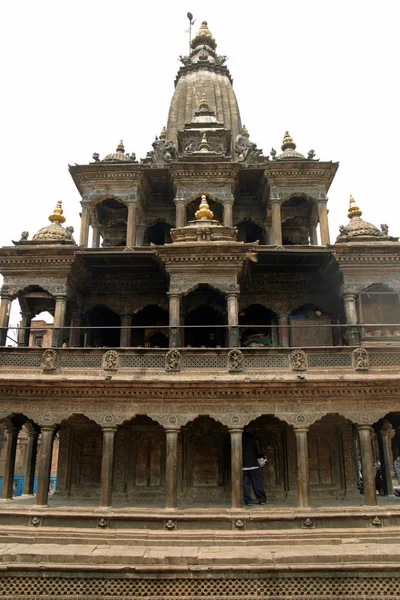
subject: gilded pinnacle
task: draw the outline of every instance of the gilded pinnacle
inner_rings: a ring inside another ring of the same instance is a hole
[[[50,222],[59,224],[64,223],[67,219],[63,216],[62,201],[58,199],[56,207],[54,208],[53,212],[48,218]]]
[[[243,125],[242,130],[242,135],[245,137],[249,138],[249,133],[245,125]]]
[[[202,194],[201,199],[200,205],[198,211],[196,211],[195,216],[197,220],[210,220],[212,219],[214,215],[212,211],[209,208],[206,195]]]
[[[206,136],[206,133],[204,133],[200,144],[200,152],[208,152],[210,151],[210,147]]]
[[[205,93],[203,93],[199,106],[199,111],[210,111],[209,105],[206,97]]]
[[[293,140],[288,131],[286,131],[283,140],[281,148],[283,152],[284,151],[287,149],[296,149],[296,145]]]
[[[164,126],[160,134],[159,139],[162,140],[166,139],[166,127]]]
[[[348,218],[350,219],[354,217],[359,217],[362,215],[362,211],[360,209],[357,205],[355,200],[351,194],[350,197],[350,201],[348,213]]]
[[[124,155],[125,151],[124,145],[122,140],[120,140],[120,142],[118,146],[117,147],[116,152],[119,153],[123,153]]]
[[[217,45],[209,29],[208,30],[208,25],[207,21],[203,21],[198,32],[191,42],[192,49],[194,49],[200,45],[205,44],[209,46],[215,50]]]

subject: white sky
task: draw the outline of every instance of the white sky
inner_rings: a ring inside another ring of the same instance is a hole
[[[339,225],[347,223],[348,194],[352,193],[363,211],[363,218],[375,224],[389,223],[389,234],[400,236],[398,174],[400,129],[399,122],[399,40],[400,0],[337,0],[333,3],[326,0],[227,2],[170,0],[136,1],[72,0],[68,2],[41,0],[4,1],[1,8],[2,32],[0,37],[1,69],[1,193],[0,245],[10,245],[10,239],[18,240],[23,229],[32,235],[45,224],[57,200],[62,198],[67,224],[75,226],[75,238],[79,237],[80,197],[67,171],[67,165],[90,163],[95,150],[101,157],[114,150],[122,138],[126,149],[142,159],[165,123],[179,63],[178,56],[188,54],[187,12],[191,11],[196,19],[194,34],[203,20],[207,20],[220,54],[227,55],[242,118],[254,142],[268,154],[272,146],[278,150],[287,128],[304,155],[313,147],[321,160],[341,161],[338,173],[329,193],[331,240],[335,241]]]

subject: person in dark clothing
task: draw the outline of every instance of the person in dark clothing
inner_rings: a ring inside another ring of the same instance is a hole
[[[254,435],[245,428],[242,437],[242,466],[243,488],[243,497],[245,505],[249,505],[253,504],[251,494],[251,488],[252,486],[258,504],[265,504],[267,500],[261,475],[258,459],[263,456],[258,452],[256,439]]]

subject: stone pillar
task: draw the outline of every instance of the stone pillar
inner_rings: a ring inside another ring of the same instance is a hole
[[[233,293],[229,293],[226,295],[227,301],[228,327],[229,328],[228,332],[229,346],[232,347],[238,347],[240,344],[239,336],[238,319],[238,315],[239,311],[238,306],[238,299],[239,295],[238,291]]]
[[[137,213],[137,207],[138,205],[136,201],[132,202],[129,202],[128,207],[127,225],[126,242],[126,246],[130,248],[135,246],[136,240]]]
[[[9,317],[11,304],[12,300],[11,296],[5,294],[1,294],[0,313],[0,346],[6,346],[7,342],[7,333],[9,321]]]
[[[184,227],[186,222],[186,209],[185,202],[183,198],[175,198],[174,201],[176,208],[176,228]]]
[[[88,247],[89,231],[90,217],[89,206],[85,204],[82,207],[81,219],[80,238],[79,245],[84,247]]]
[[[317,226],[316,224],[311,224],[309,229],[310,239],[310,244],[313,245],[317,246],[318,245]]]
[[[100,233],[98,224],[94,224],[96,225],[92,225],[92,248],[98,248],[100,245]]]
[[[231,441],[231,504],[232,508],[239,508],[243,505],[242,458],[242,438],[243,428],[233,428],[229,430]]]
[[[55,299],[54,329],[53,332],[53,340],[52,345],[55,347],[60,347],[62,343],[63,329],[65,322],[66,309],[67,305],[67,300],[66,296],[57,296]]]
[[[2,491],[2,499],[12,499],[13,493],[13,486],[15,466],[15,462],[17,443],[19,429],[10,422],[5,422],[5,429],[7,436],[5,443],[4,454],[4,467]]]
[[[282,235],[281,212],[281,205],[279,200],[275,199],[270,201],[271,211],[271,217],[272,221],[271,225],[272,233],[271,245],[282,245]]]
[[[122,314],[121,317],[121,322],[120,345],[122,347],[131,347],[131,338],[132,314]]]
[[[27,440],[25,461],[24,470],[24,486],[23,495],[33,495],[33,491],[37,452],[38,432],[31,427],[26,427],[28,436]]]
[[[289,321],[289,315],[285,313],[281,313],[278,318],[279,326],[279,343],[281,347],[288,347],[289,345],[289,327],[288,329]]]
[[[136,246],[143,246],[144,244],[144,240],[145,236],[146,228],[144,225],[137,225],[136,230]]]
[[[114,427],[102,427],[103,437],[103,448],[102,457],[101,478],[100,501],[100,506],[104,508],[112,506],[112,497],[113,479],[114,463],[115,441],[115,434],[118,428]]]
[[[170,327],[169,334],[169,343],[170,347],[176,347],[180,346],[180,317],[181,293],[168,292],[169,300],[169,323]]]
[[[81,319],[79,314],[73,314],[71,320],[71,325],[69,341],[69,346],[72,347],[79,347],[80,345],[80,329]]]
[[[386,497],[393,494],[391,451],[391,425],[388,421],[384,421],[383,427],[378,433],[378,442],[380,458],[382,479],[383,483],[383,490]]]
[[[166,462],[165,485],[165,508],[177,508],[177,471],[178,437],[179,429],[166,429]]]
[[[18,346],[29,346],[29,338],[32,316],[31,312],[21,311],[21,318],[20,325],[18,331]]]
[[[51,425],[52,426],[45,426],[41,427],[41,439],[38,460],[38,482],[36,494],[36,505],[44,506],[48,506],[48,495],[50,486],[51,466],[54,435],[55,426]]]
[[[349,325],[357,325],[358,320],[356,302],[355,303],[356,294],[346,293],[343,296],[345,316],[346,318],[346,323]],[[359,345],[360,333],[357,327],[351,328],[347,328],[348,342],[350,346]]]
[[[294,428],[296,437],[297,459],[298,496],[298,504],[299,508],[306,508],[310,507],[310,488],[309,475],[308,452],[308,439],[307,441],[308,428]]]
[[[224,226],[228,227],[232,227],[233,225],[233,199],[228,199],[230,200],[225,200],[223,204],[223,222]]]
[[[369,425],[357,425],[358,436],[359,438],[361,458],[364,496],[364,504],[368,506],[373,506],[377,505],[375,482],[375,477],[374,462],[371,439],[372,427]]]
[[[330,243],[327,206],[327,200],[320,200],[317,204],[319,220],[320,224],[320,229],[321,245],[329,245]]]

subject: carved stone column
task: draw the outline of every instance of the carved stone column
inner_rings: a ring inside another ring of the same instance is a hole
[[[122,347],[131,347],[131,338],[132,314],[122,314],[121,317],[121,322],[120,345]]]
[[[24,474],[24,486],[23,495],[33,495],[33,491],[35,471],[37,455],[38,432],[34,430],[32,426],[27,425],[26,428],[28,439],[27,437],[26,453],[25,457]]]
[[[289,327],[288,329],[289,321],[289,315],[285,313],[281,313],[278,318],[279,326],[279,343],[281,347],[288,347],[289,345]]]
[[[7,331],[9,322],[10,306],[11,308],[12,297],[7,294],[1,293],[0,314],[0,346],[6,346],[7,340]]]
[[[5,422],[5,430],[7,435],[3,452],[4,460],[4,467],[2,491],[2,499],[12,499],[13,493],[13,486],[15,466],[16,449],[19,430],[12,422]]]
[[[170,292],[168,293],[169,299],[169,323],[170,327],[169,334],[169,343],[170,347],[176,347],[180,346],[180,317],[181,295],[180,293]]]
[[[88,247],[89,232],[90,218],[89,206],[85,204],[82,206],[81,221],[80,234],[80,238],[79,245],[84,247]]]
[[[235,428],[229,429],[231,441],[231,504],[232,508],[239,508],[243,505],[242,458],[242,438],[243,428]]]
[[[186,208],[185,203],[183,198],[175,198],[174,201],[176,208],[176,226],[177,228],[184,227],[186,222]]]
[[[29,345],[29,339],[31,322],[32,318],[32,314],[29,312],[21,311],[21,318],[20,325],[18,331],[18,345],[23,347]]]
[[[40,446],[38,460],[38,482],[36,494],[36,505],[44,506],[48,506],[48,495],[50,486],[51,466],[55,425],[49,426],[42,426],[41,431]]]
[[[298,504],[299,508],[306,508],[310,507],[310,488],[309,475],[308,452],[308,428],[299,428],[295,427],[294,430],[296,438],[297,458],[298,497]]]
[[[373,456],[371,436],[372,431],[372,427],[368,425],[357,425],[357,429],[359,438],[361,458],[364,496],[364,505],[373,506],[377,505],[375,482],[374,460]]]
[[[316,224],[311,224],[309,229],[310,239],[310,244],[313,245],[317,246],[318,245],[317,226]]]
[[[235,292],[226,294],[227,303],[227,307],[229,334],[229,347],[238,347],[240,343],[239,338],[238,317],[239,313],[238,304],[239,292]]]
[[[388,421],[384,421],[382,428],[377,433],[380,458],[383,487],[384,494],[388,496],[393,494],[392,472],[391,459],[391,440],[392,426]]]
[[[228,227],[232,227],[233,225],[233,206],[234,202],[233,199],[228,199],[223,202],[223,222],[224,226]]]
[[[126,246],[130,248],[135,246],[136,240],[137,213],[137,207],[138,205],[136,201],[132,202],[129,202],[128,207],[127,225],[126,242]]]
[[[62,343],[63,329],[65,322],[66,309],[67,305],[67,300],[66,296],[57,296],[55,299],[54,329],[53,332],[53,341],[52,345],[55,347],[60,347]]]
[[[146,231],[146,227],[143,225],[137,225],[136,228],[136,246],[143,246],[144,244],[144,240]]]
[[[116,427],[102,427],[103,437],[103,450],[102,455],[101,478],[100,501],[100,507],[110,507],[112,503],[113,474],[114,470],[115,439]]]
[[[165,485],[165,508],[177,508],[177,459],[178,437],[179,429],[166,429],[166,462]]]
[[[346,323],[349,325],[357,325],[358,321],[356,302],[355,299],[357,295],[350,293],[345,293],[343,296],[345,316],[346,318]],[[347,328],[348,340],[350,346],[358,345],[360,336],[357,328]]]
[[[330,240],[328,220],[327,204],[327,200],[319,200],[317,204],[319,220],[320,224],[320,229],[321,245],[326,245],[330,244]]]
[[[80,345],[80,329],[81,319],[79,314],[75,313],[72,316],[71,321],[71,325],[69,341],[69,346],[72,347],[79,347]]]
[[[98,224],[93,224],[92,227],[92,248],[98,248],[100,245],[100,233]]]
[[[271,220],[272,220],[271,224],[272,234],[271,245],[282,245],[282,235],[281,212],[281,205],[279,199],[273,199],[270,201],[271,213]]]

